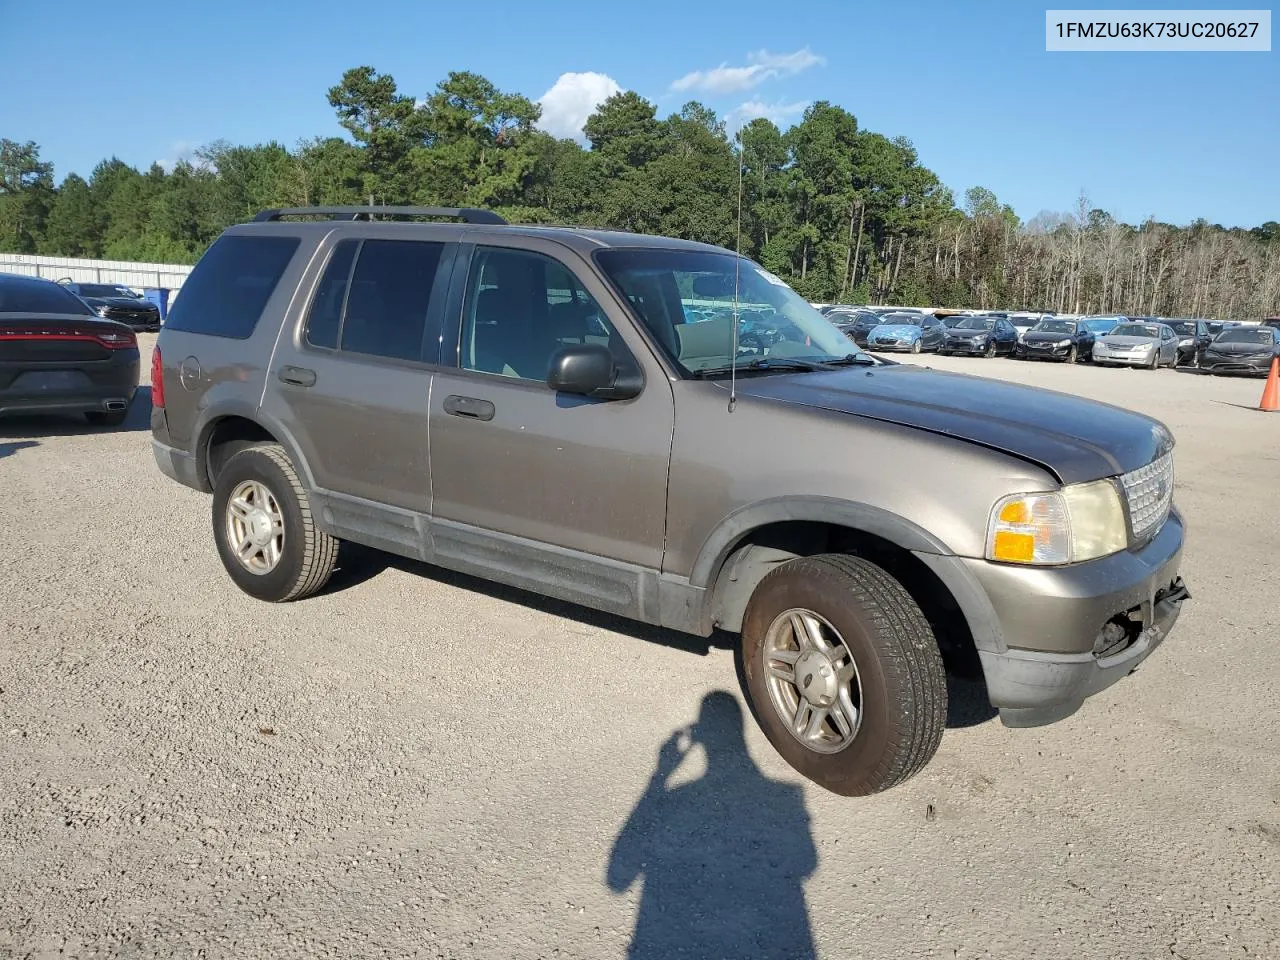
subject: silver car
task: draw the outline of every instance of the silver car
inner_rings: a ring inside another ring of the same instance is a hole
[[[1122,365],[1156,369],[1161,366],[1176,367],[1179,341],[1171,327],[1163,323],[1139,322],[1126,322],[1118,324],[1109,334],[1096,339],[1092,352],[1094,362],[1101,365]]]

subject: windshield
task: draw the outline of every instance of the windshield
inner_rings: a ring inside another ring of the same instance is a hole
[[[982,317],[971,316],[963,318],[952,328],[958,330],[975,330],[979,331],[993,329],[996,320]]]
[[[1187,321],[1172,321],[1167,324],[1178,334],[1190,336],[1196,333],[1195,324]]]
[[[1111,336],[1124,336],[1159,339],[1160,335],[1159,327],[1153,325],[1128,323],[1116,326],[1111,332]]]
[[[78,285],[79,294],[86,297],[99,298],[105,298],[126,297],[136,299],[137,295],[130,290],[119,286],[102,284],[91,284],[83,283]]]
[[[11,313],[93,315],[86,304],[62,286],[49,281],[23,278],[2,278],[0,282],[0,314]]]
[[[1045,320],[1032,327],[1033,331],[1068,335],[1074,334],[1076,329],[1076,324],[1072,322],[1063,320]]]
[[[880,324],[885,325],[903,325],[922,326],[924,319],[923,315],[910,313],[892,313],[880,317]]]
[[[655,338],[686,373],[765,359],[796,359],[819,362],[840,359],[860,351],[844,334],[780,279],[750,261],[728,253],[662,249],[610,249],[596,253],[599,264]],[[738,352],[733,353],[735,304],[738,315]],[[696,319],[696,310],[708,315],[706,319]]]
[[[1224,343],[1251,343],[1272,344],[1274,340],[1274,335],[1270,327],[1261,328],[1235,328],[1227,330],[1217,338],[1217,342]]]
[[[1083,321],[1085,329],[1094,333],[1107,333],[1111,332],[1118,322],[1106,318]]]

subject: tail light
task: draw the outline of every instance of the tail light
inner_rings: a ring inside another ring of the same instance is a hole
[[[164,397],[163,364],[161,351],[158,343],[153,349],[151,365],[151,400],[153,408],[164,409]]]
[[[67,341],[92,341],[112,350],[136,348],[138,344],[135,333],[129,330],[114,331],[110,330],[105,331],[87,327],[71,327],[56,325],[31,324],[30,326],[9,327],[0,332],[0,340]]]

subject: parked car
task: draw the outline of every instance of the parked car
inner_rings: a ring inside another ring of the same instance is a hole
[[[843,314],[833,322],[847,337],[860,347],[866,348],[870,331],[884,322],[880,315],[868,310],[860,310],[851,318]]]
[[[1118,324],[1109,334],[1096,339],[1091,356],[1098,365],[1115,365],[1134,366],[1157,369],[1161,366],[1177,367],[1178,341],[1172,329],[1167,324],[1129,321]]]
[[[135,330],[148,331],[160,330],[162,320],[158,306],[125,286],[112,284],[84,283],[62,280],[61,284],[85,302],[98,316],[124,323]]]
[[[1095,338],[1108,334],[1121,322],[1125,322],[1127,318],[1119,317],[1092,317],[1078,320]]]
[[[998,354],[1011,354],[1018,339],[1016,328],[1007,319],[988,315],[969,315],[961,318],[961,322],[946,330],[944,341],[937,352],[944,355],[959,353],[993,358]]]
[[[0,273],[0,414],[84,414],[91,425],[117,426],[123,423],[137,388],[140,361],[136,334],[126,325],[99,317],[67,288],[50,280]]]
[[[875,351],[902,351],[916,353],[935,351],[943,344],[946,328],[940,320],[931,314],[898,312],[880,317],[880,325],[872,328],[867,336],[867,349]]]
[[[1261,321],[1261,325],[1280,328],[1280,317],[1269,317]]]
[[[1242,326],[1222,331],[1205,349],[1198,365],[1202,369],[1214,374],[1231,373],[1240,373],[1264,376],[1269,372],[1273,357],[1280,353],[1280,328],[1264,325]]]
[[[1075,363],[1082,358],[1090,358],[1096,335],[1081,321],[1049,318],[1043,320],[1018,336],[1014,355],[1017,360],[1033,359],[1056,360]]]
[[[1018,332],[1020,334],[1024,333],[1034,327],[1042,318],[1034,318],[1023,315],[1015,315],[1010,317],[1010,321]]]
[[[1212,342],[1213,336],[1209,331],[1208,321],[1203,320],[1167,320],[1167,324],[1178,337],[1178,363],[1198,365],[1204,349]]]
[[[938,747],[948,710],[944,666],[975,668],[1006,724],[1024,727],[1063,719],[1091,695],[1129,675],[1171,632],[1188,591],[1179,576],[1184,524],[1173,504],[1173,437],[1157,420],[1083,398],[879,360],[859,350],[778,277],[725,249],[688,241],[588,229],[509,225],[488,210],[340,207],[266,212],[221,234],[195,266],[153,352],[153,451],[160,471],[213,497],[212,534],[227,575],[247,594],[265,601],[297,601],[325,585],[344,539],[698,636],[739,632],[745,692],[768,739],[793,767],[828,790],[853,796],[890,788],[923,768]],[[734,353],[734,318],[683,323],[683,300],[690,297],[767,305],[787,322],[766,355]],[[386,223],[430,215],[463,223]],[[511,682],[501,670],[484,675],[491,688]],[[592,737],[596,721],[584,717],[578,736]],[[587,644],[582,656],[611,655]]]

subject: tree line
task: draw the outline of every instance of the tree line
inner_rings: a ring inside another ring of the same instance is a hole
[[[604,101],[583,127],[588,146],[541,132],[539,104],[520,94],[504,92],[476,73],[453,72],[422,100],[401,92],[392,77],[365,66],[348,70],[327,97],[346,136],[317,137],[294,145],[210,143],[168,170],[157,164],[142,172],[113,157],[98,163],[87,180],[74,173],[55,186],[53,169],[35,143],[0,139],[0,251],[192,264],[223,228],[268,207],[371,203],[488,207],[516,222],[588,225],[675,236],[740,248],[812,300],[1252,319],[1280,312],[1280,223],[1271,220],[1251,230],[1210,224],[1122,223],[1081,196],[1072,211],[1022,220],[989,190],[975,186],[958,200],[920,160],[910,141],[862,129],[851,112],[828,102],[816,102],[785,132],[768,119],[754,119],[730,137],[723,119],[697,101],[662,119],[655,105],[631,91]]]

